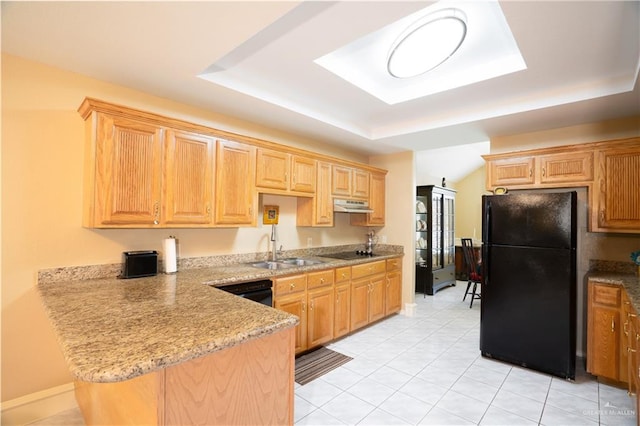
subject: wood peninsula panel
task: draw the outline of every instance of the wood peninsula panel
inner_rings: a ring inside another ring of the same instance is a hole
[[[75,381],[76,398],[87,425],[244,425],[249,424],[272,425],[293,424],[294,374],[294,328],[289,328],[267,336],[250,340],[242,344],[121,382],[105,383],[94,383]]]
[[[217,352],[211,355],[173,366],[166,369],[166,424],[194,425],[198,424],[219,425],[276,425],[293,424],[294,374],[293,329],[288,329],[277,333]]]

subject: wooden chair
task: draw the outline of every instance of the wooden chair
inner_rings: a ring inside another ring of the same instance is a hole
[[[468,238],[462,238],[461,240],[465,263],[467,268],[468,276],[468,284],[463,299],[465,302],[467,294],[471,294],[470,308],[472,308],[473,300],[481,298],[481,294],[477,292],[478,284],[482,284],[482,277],[479,266],[480,266],[476,257],[473,247],[472,239]]]

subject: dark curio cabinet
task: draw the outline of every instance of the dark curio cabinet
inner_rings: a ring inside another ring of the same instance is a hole
[[[455,190],[429,185],[416,187],[416,198],[415,215],[416,219],[415,244],[415,263],[416,267],[415,282],[415,291],[430,295],[445,287],[455,285],[455,228],[454,224],[455,214]]]

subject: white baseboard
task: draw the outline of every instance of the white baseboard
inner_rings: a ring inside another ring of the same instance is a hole
[[[405,307],[400,313],[408,317],[414,317],[416,312],[417,304],[415,303],[405,303]]]
[[[1,414],[1,425],[24,425],[40,419],[48,417],[69,409],[77,408],[74,391],[74,387],[73,382],[63,385],[26,395],[22,397],[7,401],[2,403]]]

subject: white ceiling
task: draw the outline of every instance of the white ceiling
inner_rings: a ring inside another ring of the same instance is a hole
[[[369,155],[412,150],[416,151],[484,142],[493,137],[640,115],[640,92],[637,85],[640,62],[640,2],[550,1],[508,1],[499,3],[528,69],[391,106],[351,85],[312,61],[429,5],[434,2],[402,1],[291,2],[274,1],[124,2],[2,2],[2,52],[15,55],[246,120]],[[231,81],[231,89],[197,77],[212,72]]]

